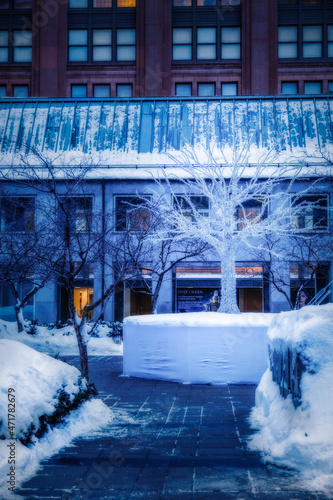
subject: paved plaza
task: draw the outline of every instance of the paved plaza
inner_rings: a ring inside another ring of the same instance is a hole
[[[255,386],[245,385],[212,386],[206,385],[184,385],[170,382],[122,377],[122,356],[90,357],[91,379],[98,389],[100,398],[113,410],[115,417],[111,425],[99,436],[76,439],[73,444],[43,463],[37,475],[23,485],[18,494],[26,499],[112,499],[121,500],[125,499],[238,500],[303,500],[312,499],[323,500],[327,498],[325,494],[308,491],[295,472],[264,465],[260,460],[259,454],[248,451],[246,445],[247,437],[253,432],[249,427],[247,418],[254,403]],[[77,367],[79,358],[71,357],[66,360]]]

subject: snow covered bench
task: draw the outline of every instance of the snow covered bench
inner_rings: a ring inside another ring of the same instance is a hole
[[[128,317],[124,322],[124,355],[123,370],[125,375],[144,378],[166,380],[187,383],[213,384],[234,383],[258,383],[267,367],[268,352],[267,329],[272,319],[273,314],[255,313],[247,313],[231,315],[212,312],[203,312],[199,313],[167,314]]]

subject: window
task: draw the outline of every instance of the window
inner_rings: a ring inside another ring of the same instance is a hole
[[[69,61],[72,62],[72,61],[79,62],[87,61],[88,53],[88,33],[86,29],[82,29],[78,30],[69,30]]]
[[[216,6],[216,0],[197,0],[197,6]]]
[[[239,27],[221,27],[221,60],[240,59],[241,57],[241,32]]]
[[[14,8],[17,9],[31,9],[32,7],[32,0],[14,0]]]
[[[322,26],[303,26],[303,58],[318,58],[322,57]]]
[[[116,88],[117,96],[117,97],[124,98],[132,97],[132,85],[130,84],[117,84]]]
[[[92,213],[93,201],[92,197],[86,196],[77,196],[70,198],[65,198],[63,201],[63,211],[59,211],[59,221],[62,226],[69,225],[70,228],[76,232],[86,232],[90,230],[92,223]]]
[[[24,98],[28,97],[28,85],[13,85],[13,97],[20,98]]]
[[[192,0],[173,0],[173,6],[180,7],[191,7],[192,5]]]
[[[93,88],[93,96],[96,98],[109,98],[110,96],[110,85],[106,84],[95,84]]]
[[[190,83],[176,83],[175,88],[176,97],[177,96],[184,96],[182,97],[191,96],[192,94],[192,84]]]
[[[333,25],[329,25],[327,28],[327,41],[328,39],[327,48],[327,56],[329,57],[333,57]]]
[[[320,94],[322,91],[322,86],[321,82],[304,82],[304,94]]]
[[[88,0],[69,0],[69,8],[88,8]]]
[[[237,89],[237,83],[222,83],[221,86],[221,92],[222,96],[235,96],[238,94]]]
[[[96,8],[111,8],[112,6],[112,0],[93,0],[93,7]]]
[[[216,28],[197,28],[197,60],[204,59],[216,59]]]
[[[303,196],[298,198],[293,202],[292,213],[292,230],[304,230],[308,231],[317,230],[325,230],[328,225],[328,200],[327,196]]]
[[[78,98],[83,98],[87,97],[87,86],[85,85],[72,85],[71,88],[71,97]]]
[[[1,1],[0,2],[0,9],[9,9],[9,0],[3,0]]]
[[[299,93],[298,92],[298,83],[296,82],[281,82],[281,93],[284,94],[290,94],[290,95]]]
[[[13,31],[13,62],[31,62],[32,58],[32,31],[25,31],[22,30],[18,31]]]
[[[1,200],[1,231],[10,232],[32,232],[35,228],[35,199],[31,197],[19,197],[7,198],[3,197]]]
[[[260,223],[267,215],[267,205],[265,204],[263,199],[255,199],[251,200],[248,200],[238,207],[236,211],[235,218],[235,229],[239,231],[245,228],[250,225]]]
[[[136,7],[136,0],[117,0],[117,7],[124,8],[132,8]]]
[[[289,58],[298,58],[298,31],[297,26],[280,26],[278,29],[278,58],[282,59]]]
[[[330,94],[333,93],[333,81],[329,81],[328,84],[328,91]]]
[[[136,42],[135,37],[136,39],[136,34],[135,29],[117,29],[117,61],[135,61],[136,57],[136,48],[135,44]]]
[[[4,85],[0,85],[0,98],[6,97],[6,86]]]
[[[193,195],[186,197],[182,196],[178,196],[174,198],[174,205],[180,210],[184,217],[192,223],[198,222],[198,219],[202,217],[209,217],[209,199],[205,196],[201,196]]]
[[[93,61],[112,61],[112,29],[93,29]]]
[[[198,83],[198,96],[203,97],[214,96],[215,94],[215,83]]]
[[[8,62],[9,58],[9,42],[8,31],[0,31],[0,62]]]
[[[116,231],[123,231],[127,230],[134,231],[149,231],[151,219],[149,210],[145,205],[145,200],[136,197],[126,196],[116,196],[115,201],[115,215]]]
[[[192,28],[173,28],[173,60],[192,60]]]

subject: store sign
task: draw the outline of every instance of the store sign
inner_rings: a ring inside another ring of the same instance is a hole
[[[214,293],[217,289],[209,288],[177,288],[177,313],[186,312],[196,312],[205,311],[216,310],[216,299],[214,299]]]

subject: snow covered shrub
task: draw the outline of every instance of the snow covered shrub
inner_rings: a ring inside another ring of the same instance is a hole
[[[25,330],[27,334],[32,335],[36,335],[38,332],[37,328],[38,322],[37,320],[31,320],[33,321],[26,322]]]
[[[256,405],[252,412],[250,419],[252,426],[258,430],[252,437],[249,443],[250,448],[261,451],[266,461],[306,472],[307,477],[320,477],[323,485],[328,479],[333,487],[333,400],[332,396],[333,376],[333,304],[318,306],[306,306],[300,310],[281,313],[273,320],[268,331],[270,353],[277,353],[270,360],[271,366],[263,376],[256,391]],[[295,376],[299,378],[299,388],[291,383]],[[290,366],[288,375],[287,360]],[[281,354],[280,362],[277,352]]]

